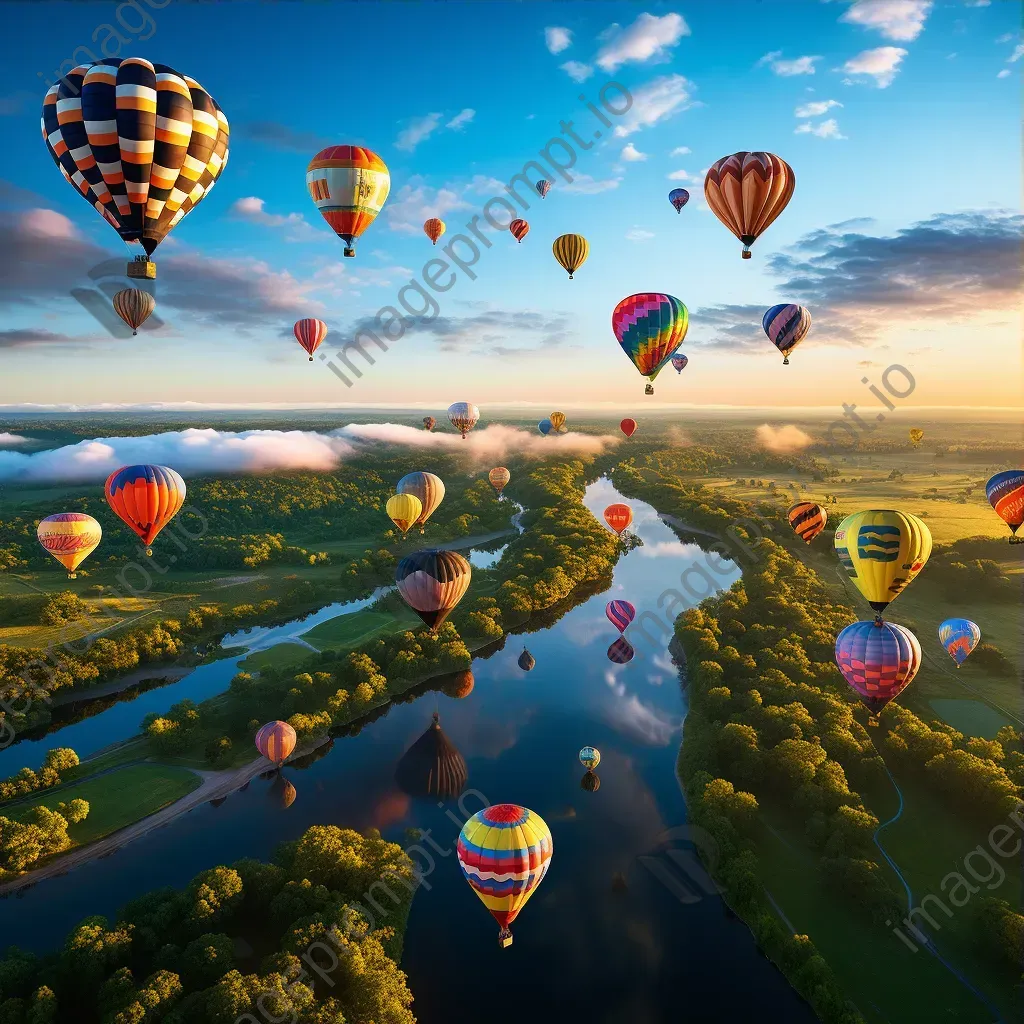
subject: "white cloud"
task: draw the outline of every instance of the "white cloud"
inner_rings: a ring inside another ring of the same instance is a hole
[[[804,56],[789,60],[782,59],[782,51],[772,51],[761,58],[755,66],[761,66],[768,65],[775,74],[784,77],[815,74],[816,70],[814,65],[816,61],[820,60],[821,56]]]
[[[1007,63],[1014,63],[1024,57],[1024,43],[1018,43],[1011,55],[1007,60]]]
[[[589,175],[583,174],[576,176],[573,182],[562,187],[564,192],[589,195],[596,194],[617,188],[621,182],[622,178],[617,178],[598,180]]]
[[[841,22],[858,25],[864,28],[876,30],[884,37],[896,41],[908,42],[915,40],[923,30],[925,22],[933,6],[932,0],[856,0],[840,18]]]
[[[669,155],[671,157],[675,157],[687,155],[691,153],[691,149],[686,146],[682,146],[674,148]]]
[[[0,432],[0,446],[11,446],[29,443],[31,439],[15,434],[7,432]]]
[[[43,208],[35,208],[23,212],[18,219],[18,228],[21,233],[38,238],[60,241],[78,240],[80,236],[72,221],[58,212]]]
[[[414,235],[420,234],[425,220],[432,217],[443,219],[452,212],[471,209],[473,205],[463,199],[454,185],[446,185],[440,188],[434,188],[426,185],[421,177],[415,176],[390,197],[384,209],[389,227],[396,232]]]
[[[869,76],[873,78],[878,88],[886,88],[891,84],[898,72],[900,63],[908,51],[900,47],[885,46],[864,51],[847,61],[841,68],[846,74]]]
[[[475,193],[493,195],[498,194],[502,194],[507,185],[495,177],[478,174],[471,179],[469,186],[469,190]]]
[[[654,233],[640,228],[635,227],[626,233],[625,238],[631,241],[644,241],[649,239],[655,237]]]
[[[399,134],[394,145],[398,149],[410,152],[414,150],[418,144],[427,139],[439,126],[442,119],[441,113],[429,113],[421,117],[412,119],[407,126]]]
[[[843,103],[830,99],[823,101],[812,101],[797,107],[794,112],[794,116],[801,118],[811,118],[824,115],[829,110],[835,107],[842,107]]]
[[[1014,33],[1005,33],[996,39],[996,43],[1005,43],[1013,41],[1016,37]]]
[[[455,131],[460,131],[474,119],[476,111],[471,108],[465,108],[458,114],[445,124],[445,128]]]
[[[622,150],[620,155],[621,159],[630,162],[636,162],[645,161],[648,157],[648,155],[637,150],[633,143],[628,143]]]
[[[698,179],[685,170],[678,170],[672,172],[667,175],[668,180],[676,181],[691,182],[697,181]]]
[[[318,234],[300,214],[277,215],[268,213],[264,208],[264,199],[251,196],[237,199],[229,208],[229,214],[238,219],[268,227],[283,227],[291,229],[296,232],[291,239],[314,237]]]
[[[615,690],[616,696],[620,698],[610,707],[604,711],[609,725],[618,732],[628,736],[636,742],[658,747],[667,746],[676,732],[681,728],[681,720],[667,715],[658,709],[644,705],[635,694],[625,695],[624,688]]]
[[[602,35],[604,44],[597,56],[597,64],[604,70],[610,72],[627,63],[642,63],[652,59],[657,63],[670,59],[669,49],[677,45],[681,37],[690,35],[690,28],[680,14],[672,13],[659,17],[644,12],[631,25],[624,29],[617,25],[612,25]]]
[[[798,134],[811,134],[819,138],[832,139],[843,139],[848,138],[841,134],[837,122],[833,117],[822,122],[815,126],[808,122],[798,125],[794,132]]]
[[[574,81],[581,83],[587,80],[594,72],[593,66],[577,61],[571,60],[560,66]]]
[[[1009,77],[1012,72],[1008,69],[1003,69],[998,72],[997,77],[1001,79]]]
[[[776,428],[768,424],[763,424],[756,429],[755,434],[756,441],[762,446],[775,453],[790,453],[804,449],[813,443],[813,439],[803,431],[792,424]]]
[[[625,137],[662,121],[687,108],[691,101],[690,83],[683,75],[674,74],[663,76],[635,89],[632,94],[633,102],[630,108],[623,116],[615,131],[616,136]]]
[[[553,54],[558,54],[570,46],[572,41],[572,33],[569,29],[562,27],[547,27],[545,30],[545,43],[549,51]]]

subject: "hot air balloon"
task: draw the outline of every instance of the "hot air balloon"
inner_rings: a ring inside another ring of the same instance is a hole
[[[742,257],[751,259],[750,246],[769,227],[788,205],[795,188],[795,176],[793,170],[785,161],[771,153],[744,151],[722,158],[708,169],[704,186],[705,198],[713,213],[743,244]]]
[[[445,495],[445,488],[442,480],[434,474],[423,472],[414,472],[408,474],[400,479],[396,488],[396,494],[410,494],[419,499],[422,510],[415,524],[421,527],[421,533],[426,522],[441,503]]]
[[[622,600],[612,600],[606,604],[606,617],[622,634],[634,619],[636,614],[635,608],[630,602]]]
[[[261,754],[280,768],[295,748],[297,739],[295,729],[285,721],[271,721],[263,726],[257,731],[254,740],[256,747]]]
[[[589,244],[583,236],[576,234],[564,234],[555,239],[552,246],[553,253],[557,261],[568,273],[569,279],[572,280],[575,272],[587,260],[589,253]]]
[[[1007,524],[1011,531],[1010,543],[1021,543],[1020,539],[1015,536],[1017,531],[1024,521],[1024,470],[1012,470],[999,473],[990,478],[986,485],[986,496],[995,511]]]
[[[527,221],[518,218],[511,221],[509,225],[509,229],[511,233],[516,240],[521,243],[522,239],[529,233],[529,225]]]
[[[423,418],[423,424],[424,428],[428,431],[433,431],[436,425],[436,419],[431,416],[427,416]]]
[[[872,714],[871,724],[877,724],[877,714],[890,702],[898,696],[915,677],[921,665],[922,653],[917,637],[903,626],[876,618],[876,621],[858,621],[844,628],[836,639],[835,657],[840,670],[847,682],[857,693]]]
[[[536,190],[542,199],[546,197],[551,187],[552,182],[542,179],[536,183]]]
[[[765,312],[762,321],[763,329],[770,340],[784,356],[784,366],[789,364],[789,355],[808,333],[811,326],[811,318],[808,310],[801,306],[793,304],[777,304]]]
[[[325,148],[314,156],[307,168],[306,183],[311,197],[326,222],[345,243],[344,256],[355,257],[355,242],[372,223],[385,203],[390,189],[390,176],[386,165],[380,157],[370,150],[359,146],[338,145]]]
[[[535,666],[536,662],[534,658],[525,647],[518,659],[518,665],[523,671],[528,672],[532,670]]]
[[[686,189],[680,188],[675,188],[670,191],[668,197],[671,204],[675,209],[677,213],[681,213],[682,208],[686,205],[690,197],[689,193]]]
[[[538,430],[542,435],[546,436],[554,429],[550,419],[546,418],[538,422]]]
[[[640,373],[652,382],[666,363],[670,360],[684,340],[688,327],[688,310],[678,298],[662,293],[641,293],[629,296],[618,303],[612,314],[612,329],[622,349]],[[653,385],[649,383],[646,393],[653,394]]]
[[[50,515],[39,522],[37,529],[37,538],[42,547],[66,568],[70,579],[76,578],[75,570],[98,545],[102,537],[102,530],[99,522],[87,514],[78,512],[67,512]]]
[[[472,429],[478,421],[480,416],[479,410],[474,404],[463,402],[458,402],[449,407],[448,412],[449,419],[453,426],[460,431],[462,438],[466,438],[468,431]]]
[[[555,432],[562,433],[566,432],[565,424],[566,420],[564,413],[560,412],[552,412],[548,418]]]
[[[591,770],[595,769],[599,764],[601,760],[601,754],[599,750],[591,746],[585,746],[579,752],[579,761],[586,769]]]
[[[159,533],[182,507],[186,494],[186,484],[176,471],[168,467],[153,465],[134,465],[120,468],[107,478],[104,489],[107,501],[111,508],[141,539],[146,546],[147,557],[153,554],[150,546]]]
[[[445,223],[438,218],[429,218],[423,225],[424,232],[435,246],[437,241],[445,232],[446,228]]]
[[[620,421],[620,429],[627,438],[631,437],[638,427],[636,420],[631,418],[627,418]]]
[[[477,812],[464,825],[457,844],[457,855],[462,874],[500,926],[499,945],[505,948],[513,942],[509,927],[542,880],[549,867],[553,849],[551,833],[543,819],[533,811],[515,804],[496,804]]]
[[[395,779],[399,787],[411,797],[436,801],[453,799],[461,793],[467,783],[468,772],[465,760],[441,729],[438,712],[434,712],[432,723],[404,754],[396,766]]]
[[[309,361],[313,361],[313,354],[326,337],[329,329],[324,321],[314,318],[304,318],[294,323],[293,332],[296,339],[302,348],[308,353]]]
[[[134,336],[138,334],[138,328],[144,324],[155,310],[155,299],[148,292],[134,288],[127,288],[119,291],[113,296],[112,303],[113,309],[125,324],[131,328]]]
[[[443,550],[427,550],[415,553],[402,559],[397,566],[395,577],[400,595],[432,631],[436,631],[465,595],[471,581],[471,566],[458,552]]]
[[[593,771],[589,770],[584,773],[579,785],[584,791],[593,793],[598,791],[601,783],[599,777]]]
[[[607,656],[610,661],[617,664],[625,664],[633,659],[635,652],[631,644],[626,640],[624,636],[620,636],[608,647]]]
[[[295,786],[281,774],[277,773],[273,783],[267,791],[267,795],[270,801],[281,809],[286,810],[294,803],[297,796],[297,792]]]
[[[466,670],[459,672],[453,673],[445,677],[445,681],[441,686],[442,692],[454,699],[464,699],[472,693],[475,685],[475,681],[472,671]]]
[[[912,447],[916,449],[919,448],[924,436],[924,431],[918,428],[910,428],[909,433],[909,437]]]
[[[789,508],[787,514],[789,523],[799,537],[809,544],[825,527],[827,520],[827,512],[819,504],[809,501],[798,501]]]
[[[620,537],[632,522],[633,514],[631,508],[627,505],[620,503],[614,503],[605,509],[603,515],[606,522],[613,531]]]
[[[128,265],[128,277],[155,278],[156,266],[149,258],[171,229],[207,195],[227,165],[229,125],[219,106],[199,83],[168,66],[139,58],[107,58],[78,66],[60,78],[46,93],[41,120],[42,133],[49,153],[63,175],[127,243],[139,242],[147,255]]]
[[[674,369],[680,374],[684,368],[688,365],[688,357],[683,354],[676,354],[671,357],[671,363]]]
[[[508,469],[504,467],[495,467],[489,471],[488,480],[500,496],[503,490],[510,480],[511,475]]]
[[[850,515],[841,522],[835,533],[835,548],[840,561],[862,594],[879,614],[888,606],[917,575],[925,565],[931,552],[932,538],[926,524],[916,516],[895,510],[867,510]]]
[[[410,493],[399,493],[389,498],[386,504],[386,513],[400,531],[403,537],[407,534],[408,530],[417,522],[423,511],[423,507],[419,498]]]
[[[977,624],[965,618],[952,618],[946,620],[939,626],[938,635],[940,642],[959,668],[970,654],[977,646],[981,638],[981,631]]]

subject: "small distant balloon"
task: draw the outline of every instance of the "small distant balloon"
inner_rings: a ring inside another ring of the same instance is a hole
[[[479,410],[474,404],[463,402],[458,402],[449,407],[448,412],[449,419],[453,426],[460,431],[462,438],[466,438],[467,434],[479,420],[480,414]]]
[[[606,603],[606,617],[622,634],[634,619],[636,614],[636,609],[630,602],[622,600],[613,600]]]
[[[1021,539],[1016,537],[1017,531],[1024,522],[1024,470],[1011,470],[998,473],[989,479],[986,484],[986,496],[994,510],[1009,527],[1011,531],[1010,543],[1020,543]]]
[[[510,232],[520,244],[529,231],[529,225],[527,221],[518,218],[511,221],[509,228]]]
[[[437,241],[445,232],[446,228],[445,223],[438,218],[430,218],[424,224],[424,232],[435,246]]]
[[[630,418],[624,418],[620,423],[620,431],[628,438],[634,434],[638,428],[637,420]]]
[[[586,769],[591,770],[595,769],[600,764],[601,758],[601,754],[599,750],[591,746],[584,746],[579,753],[579,761]]]
[[[827,520],[827,511],[817,503],[806,501],[800,501],[792,505],[789,509],[787,515],[789,523],[799,537],[809,544],[825,527]]]
[[[404,537],[412,526],[417,522],[423,511],[422,503],[414,494],[406,493],[400,493],[389,498],[386,504],[386,513]]]
[[[688,357],[683,354],[677,354],[672,356],[671,363],[674,369],[679,373],[688,365]]]
[[[552,248],[554,256],[559,263],[568,273],[569,279],[572,280],[575,272],[580,268],[589,256],[589,245],[587,241],[582,235],[569,233],[562,235],[555,239]]]
[[[939,641],[943,646],[959,668],[981,640],[981,631],[977,624],[970,620],[963,618],[952,618],[944,621],[940,626],[938,632]]]
[[[806,336],[811,328],[811,316],[806,308],[793,304],[777,304],[766,311],[762,320],[763,330],[775,346],[784,356],[783,365],[789,365],[789,355]]]
[[[561,433],[566,432],[565,424],[566,420],[565,414],[561,412],[552,412],[548,418],[555,432]]]
[[[918,428],[911,428],[909,431],[909,437],[912,447],[916,449],[919,448],[924,436],[924,431]]]
[[[436,425],[436,419],[431,416],[427,416],[423,418],[423,424],[424,428],[428,431],[433,431]]]
[[[500,496],[509,482],[511,477],[510,471],[505,467],[495,467],[489,471],[488,480]]]
[[[299,344],[307,353],[309,361],[313,361],[313,354],[326,337],[328,333],[328,327],[326,323],[316,318],[306,318],[298,321],[294,324],[293,331],[295,337]]]
[[[633,520],[633,514],[630,507],[622,503],[614,503],[605,509],[603,515],[608,526],[619,536],[629,527]]]
[[[668,197],[670,202],[678,214],[682,209],[687,203],[690,197],[689,193],[686,189],[680,188],[675,188],[670,191]]]
[[[553,425],[550,419],[546,418],[538,422],[538,429],[541,434],[547,436],[553,429]]]
[[[542,179],[536,183],[536,190],[542,199],[546,197],[551,188],[552,184],[550,181]]]
[[[114,310],[126,325],[132,328],[133,336],[137,335],[139,327],[146,322],[154,311],[156,306],[155,299],[148,292],[134,288],[127,288],[119,291],[113,296],[112,303]]]

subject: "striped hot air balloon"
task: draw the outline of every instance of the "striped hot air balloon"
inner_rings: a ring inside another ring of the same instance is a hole
[[[434,430],[436,423],[436,419],[431,416],[425,416],[422,421],[425,430],[429,432]]]
[[[418,497],[410,493],[400,493],[390,497],[386,504],[386,513],[404,537],[408,531],[418,520],[422,513],[423,507]]]
[[[547,419],[550,421],[555,432],[560,433],[566,432],[566,417],[564,413],[560,412],[552,412]]]
[[[608,647],[607,654],[608,660],[616,664],[625,664],[631,661],[635,655],[635,651],[631,644],[626,640],[624,636],[620,636]]]
[[[632,522],[633,518],[632,510],[628,505],[621,503],[613,503],[604,510],[603,517],[610,528],[619,536],[627,529]]]
[[[124,323],[132,329],[133,336],[137,336],[138,328],[144,324],[155,310],[156,303],[152,295],[140,289],[132,288],[119,290],[113,297],[112,302],[113,309]]]
[[[630,602],[622,600],[612,600],[606,604],[606,616],[609,620],[622,634],[634,619],[636,614],[635,608]]]
[[[671,363],[674,369],[676,369],[677,373],[681,374],[682,370],[688,365],[688,358],[685,354],[677,353],[671,357]]]
[[[788,521],[799,537],[809,544],[825,527],[827,520],[827,513],[825,509],[816,503],[808,501],[800,501],[793,504],[787,512]]]
[[[915,635],[902,626],[877,619],[873,621],[860,621],[847,626],[837,637],[835,651],[836,661],[845,679],[872,713],[873,725],[877,714],[903,691],[915,677],[922,663],[921,647]]]
[[[551,182],[543,179],[536,182],[536,190],[541,198],[544,199],[550,190],[551,186]]]
[[[963,618],[953,618],[945,620],[938,628],[938,639],[959,668],[977,646],[981,639],[981,631],[977,624],[970,620]]]
[[[690,197],[689,193],[686,189],[680,188],[675,188],[670,191],[668,197],[670,202],[678,214],[687,203]]]
[[[660,293],[639,293],[627,297],[619,302],[612,314],[612,330],[623,351],[642,375],[652,382],[682,344],[688,330],[688,312],[686,306],[674,296]],[[653,386],[649,384],[645,393],[653,394]]]
[[[176,471],[168,467],[153,465],[134,465],[120,468],[107,478],[104,490],[107,501],[111,508],[141,539],[146,546],[146,555],[152,555],[151,543],[182,507],[186,494],[186,483]]]
[[[110,58],[80,65],[62,76],[46,93],[41,120],[42,134],[49,152],[62,174],[126,242],[138,242],[150,257],[169,231],[209,193],[227,165],[229,123],[215,100],[194,80],[168,66],[140,58]],[[155,277],[155,264],[149,261],[141,273],[129,263],[129,276]]]
[[[528,222],[518,218],[511,221],[509,225],[509,230],[513,236],[520,243],[530,230]]]
[[[465,760],[441,729],[438,712],[434,712],[432,723],[404,754],[396,766],[395,779],[399,787],[409,795],[419,799],[428,799],[433,801],[453,799],[461,793],[468,781],[468,771]]]
[[[313,354],[329,333],[327,324],[321,320],[314,318],[304,318],[296,322],[293,327],[294,336],[300,345],[308,354],[309,361],[313,362]]]
[[[490,483],[495,489],[499,496],[510,481],[511,475],[508,469],[504,467],[495,467],[490,470],[488,474],[488,479]]]
[[[1024,470],[1012,470],[999,473],[990,478],[986,485],[986,496],[995,511],[1011,529],[1010,543],[1018,543],[1022,541],[1016,537],[1017,531],[1024,522]]]
[[[533,811],[515,804],[496,804],[477,812],[464,825],[457,844],[457,857],[464,877],[488,910],[500,925],[499,945],[507,948],[512,942],[510,926],[545,876],[550,864],[553,848],[551,832],[544,820]]]
[[[582,235],[569,233],[557,237],[553,243],[552,248],[553,254],[560,265],[567,271],[569,279],[572,280],[574,274],[583,264],[589,256],[589,243]]]
[[[338,145],[325,148],[314,156],[307,168],[306,181],[310,196],[326,222],[345,243],[344,256],[355,257],[355,242],[373,222],[384,205],[390,190],[390,176],[386,164],[375,152],[360,146]]]
[[[66,512],[52,515],[41,520],[37,527],[37,538],[41,546],[67,570],[69,579],[76,578],[75,570],[101,542],[102,530],[99,522],[87,514],[78,512]]]
[[[457,402],[448,408],[448,417],[453,426],[460,431],[462,438],[466,438],[468,432],[473,428],[480,418],[480,411],[474,404],[465,402]]]
[[[472,573],[470,564],[458,552],[443,550],[428,550],[414,553],[400,561],[394,574],[400,595],[434,633],[462,599],[469,587]]]
[[[444,499],[445,493],[445,487],[443,481],[435,474],[423,472],[414,472],[406,475],[399,480],[396,489],[396,494],[409,494],[414,496],[419,500],[422,509],[415,524],[419,526],[422,534],[426,522]]]
[[[445,223],[438,218],[429,218],[424,224],[424,232],[435,246],[437,241],[445,232],[446,228]]]
[[[275,764],[280,767],[295,749],[297,738],[294,728],[286,722],[277,720],[267,723],[258,730],[254,738],[255,746],[262,755]]]
[[[763,329],[770,340],[784,356],[784,365],[789,365],[789,354],[807,335],[811,326],[811,317],[809,311],[801,306],[793,304],[777,304],[766,311],[762,320]]]

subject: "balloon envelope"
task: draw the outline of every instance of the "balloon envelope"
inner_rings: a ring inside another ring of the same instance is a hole
[[[939,641],[956,663],[959,668],[970,654],[977,646],[981,638],[981,630],[973,621],[963,618],[952,618],[944,621],[939,627],[938,633]]]
[[[605,509],[603,515],[606,522],[609,526],[617,535],[621,535],[623,531],[627,529],[632,522],[633,518],[633,514],[631,508],[627,505],[620,503],[614,503]]]
[[[518,218],[510,221],[509,230],[519,243],[529,233],[529,225],[527,221]]]
[[[559,263],[568,273],[569,279],[573,279],[573,275],[586,260],[589,254],[589,245],[587,241],[582,235],[574,234],[564,234],[555,239],[552,248],[554,256]]]
[[[431,416],[427,416],[423,418],[423,425],[426,430],[432,431],[436,425],[436,419]]]
[[[124,466],[110,475],[105,482],[105,496],[112,510],[149,546],[160,532],[182,507],[186,494],[186,484],[177,472],[169,467],[154,465]]]
[[[50,515],[39,522],[37,529],[37,539],[42,547],[67,569],[69,576],[73,576],[76,569],[100,543],[102,532],[99,522],[87,514],[78,512],[67,512]]]
[[[860,621],[847,626],[837,637],[835,651],[836,661],[845,679],[872,713],[876,714],[903,691],[919,671],[922,659],[920,644],[914,634],[901,625],[876,619],[875,621]]]
[[[254,741],[257,749],[266,758],[280,767],[296,747],[296,732],[288,723],[279,720],[270,722],[262,726],[257,732]]]
[[[672,366],[677,370],[677,373],[681,373],[684,368],[688,365],[688,357],[683,354],[676,354],[671,357]]]
[[[638,427],[637,420],[630,418],[625,418],[620,423],[620,429],[627,438],[631,437]]]
[[[423,472],[414,472],[406,475],[399,480],[396,489],[396,494],[409,494],[415,496],[420,502],[422,510],[416,521],[416,525],[423,526],[443,500],[445,493],[445,487],[442,480],[434,474]]]
[[[551,182],[543,179],[536,183],[536,189],[542,200],[550,190],[551,186]]]
[[[293,333],[300,346],[306,351],[310,361],[312,361],[313,354],[326,337],[328,332],[327,324],[323,321],[315,318],[306,318],[298,321],[294,324]]]
[[[490,483],[500,495],[512,476],[506,467],[495,467],[488,472],[488,479]]]
[[[554,429],[550,419],[545,418],[538,423],[538,428],[539,432],[546,436]]]
[[[680,300],[670,295],[659,293],[639,293],[627,297],[619,302],[612,314],[612,329],[622,349],[641,375],[645,376],[652,382],[683,342],[688,328],[688,310]]]
[[[852,514],[842,521],[836,529],[834,544],[839,560],[871,607],[880,612],[911,583],[927,562],[932,548],[932,538],[926,524],[916,516],[896,510],[867,510]]]
[[[635,608],[630,602],[622,600],[612,600],[606,604],[606,617],[622,634],[634,619],[636,614]]]
[[[424,224],[424,231],[428,238],[436,245],[436,241],[443,235],[446,229],[445,223],[438,218],[430,218]]]
[[[635,653],[634,649],[630,643],[621,635],[608,647],[607,656],[610,661],[617,664],[625,664],[632,660]]]
[[[479,409],[473,404],[465,402],[458,402],[449,407],[448,412],[449,420],[460,432],[464,440],[467,434],[478,421],[480,416]]]
[[[463,791],[468,779],[468,771],[464,758],[443,732],[439,723],[439,715],[435,711],[432,723],[404,754],[396,766],[395,779],[400,788],[409,795],[419,799],[446,800],[456,797]]]
[[[579,753],[579,760],[582,765],[589,770],[592,770],[598,766],[601,760],[601,754],[599,750],[591,746],[584,746]]]
[[[506,947],[512,940],[510,926],[545,876],[550,864],[553,848],[550,830],[542,818],[533,811],[515,804],[496,804],[477,812],[464,825],[457,844],[457,857],[464,877],[501,927],[498,940]]]
[[[518,659],[518,665],[523,671],[530,672],[535,666],[536,662],[534,658],[525,647]]]
[[[986,485],[986,495],[995,512],[1008,524],[1012,534],[1015,534],[1024,521],[1024,470],[1012,470],[999,473],[990,478]]]
[[[119,291],[113,296],[112,303],[114,310],[126,325],[132,328],[133,335],[137,334],[138,328],[147,321],[155,309],[155,299],[148,292],[134,288],[127,288]]]
[[[910,428],[909,433],[909,438],[912,446],[915,448],[919,447],[924,436],[924,431],[919,428]]]
[[[358,146],[338,145],[325,148],[314,156],[307,168],[306,181],[309,194],[326,222],[345,243],[344,255],[355,257],[354,243],[372,223],[385,203],[390,190],[390,177],[387,166],[381,158],[371,150]]]
[[[402,559],[397,566],[395,578],[400,595],[431,630],[436,631],[465,595],[471,581],[471,565],[455,551],[427,550],[415,553]]]
[[[413,525],[418,521],[423,509],[421,501],[414,494],[406,493],[399,493],[389,498],[386,504],[386,512],[389,517],[404,536]]]
[[[565,426],[566,418],[563,412],[552,412],[548,418],[553,428],[557,432],[565,432]]]
[[[806,336],[811,326],[810,312],[801,306],[793,304],[778,304],[767,310],[762,319],[763,329],[770,340],[784,356],[784,363],[788,363],[788,355]]]
[[[793,504],[787,512],[788,521],[796,533],[808,544],[823,530],[827,520],[827,511],[816,503],[808,501],[800,501]]]
[[[688,190],[681,188],[675,188],[670,191],[668,197],[670,202],[675,209],[678,214],[689,200],[690,196]]]

